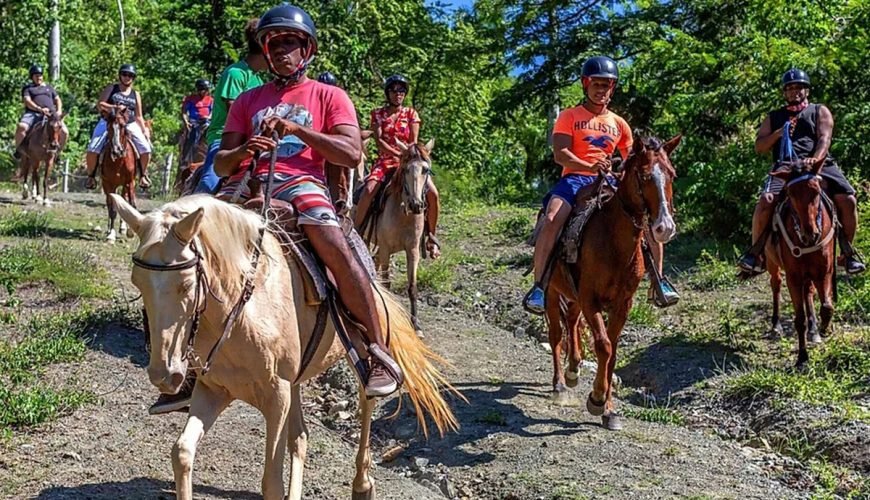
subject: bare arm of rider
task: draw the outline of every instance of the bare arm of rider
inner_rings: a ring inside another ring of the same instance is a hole
[[[190,130],[191,126],[188,115],[186,110],[187,98],[186,98],[182,100],[181,111],[181,115],[183,123],[185,127],[185,129],[186,129]]]
[[[220,149],[215,157],[214,164],[215,173],[219,176],[224,177],[230,176],[236,173],[241,162],[252,157],[256,152],[260,151],[271,150],[276,146],[275,142],[269,137],[259,135],[255,135],[246,139],[244,134],[237,132],[226,132],[222,135]]]
[[[770,116],[767,116],[759,128],[755,143],[755,151],[759,154],[764,154],[770,151],[778,140],[782,137],[783,130],[782,128],[772,131],[771,130]]]
[[[143,133],[150,142],[151,139],[149,129],[146,125],[144,119],[142,108],[142,103],[141,96],[138,91],[134,91],[136,98],[136,120],[140,127]]]
[[[108,113],[114,110],[115,106],[108,101],[110,97],[113,86],[113,83],[104,88],[100,95],[97,106],[100,112]]]
[[[419,138],[420,122],[415,122],[410,125],[410,135],[409,139],[411,144],[416,144]]]
[[[355,168],[359,163],[361,152],[360,130],[357,126],[349,125],[336,125],[327,133],[322,133],[288,120],[273,116],[264,120],[262,127],[263,135],[271,136],[274,129],[280,137],[293,134],[324,157],[328,163],[348,168]]]
[[[36,112],[41,113],[45,113],[44,108],[39,107],[31,98],[29,95],[24,95],[22,99],[26,109]]]
[[[59,95],[56,95],[55,99],[54,99],[56,110],[57,115],[60,116],[63,114],[63,108],[62,101]]]
[[[388,154],[392,156],[401,157],[401,152],[400,152],[388,144],[381,136],[380,126],[375,126],[373,132],[379,154]]]
[[[829,109],[825,105],[820,105],[819,108],[817,128],[817,142],[813,157],[804,159],[804,164],[818,172],[820,171],[828,154],[832,139],[832,135],[834,124],[834,119]]]
[[[560,134],[558,133],[553,135],[553,143],[554,159],[556,163],[565,168],[571,170],[585,171],[592,173],[597,173],[600,171],[608,172],[610,169],[610,161],[608,157],[595,163],[592,163],[579,159],[570,149],[572,145],[572,137],[566,134]]]

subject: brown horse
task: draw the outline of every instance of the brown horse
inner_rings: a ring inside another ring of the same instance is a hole
[[[190,128],[183,129],[179,135],[179,162],[178,173],[174,185],[174,189],[178,195],[182,195],[187,181],[190,177],[204,162],[207,154],[208,144],[205,139],[210,123],[207,121],[198,122],[192,123]]]
[[[820,343],[827,332],[833,315],[833,295],[835,271],[834,251],[836,220],[831,202],[823,203],[821,182],[817,171],[804,170],[797,166],[787,170],[772,172],[771,176],[786,180],[785,193],[787,200],[777,207],[774,216],[774,230],[776,237],[768,241],[765,248],[766,259],[773,299],[772,327],[775,332],[781,333],[780,312],[781,269],[785,270],[786,280],[795,313],[794,328],[798,338],[798,351],[797,367],[802,368],[808,360],[807,343],[809,335],[811,343]],[[814,290],[819,290],[821,303],[820,311],[821,325],[816,329],[813,299]]]
[[[547,291],[547,313],[554,366],[554,390],[556,394],[566,391],[566,376],[570,387],[576,385],[583,354],[581,344],[582,327],[581,312],[590,328],[598,363],[594,384],[585,404],[591,415],[602,416],[602,423],[608,430],[622,429],[621,416],[615,411],[612,396],[612,380],[619,338],[632,304],[633,297],[645,272],[641,248],[644,228],[651,224],[651,233],[658,242],[667,243],[677,233],[673,219],[672,184],[676,174],[669,156],[682,139],[679,135],[663,144],[655,138],[637,139],[629,157],[625,162],[618,190],[587,222],[579,249],[577,263],[572,265],[557,265]],[[560,319],[563,313],[568,334],[569,366],[565,374],[561,372],[562,354],[562,331]]]
[[[64,116],[53,113],[34,125],[22,145],[21,171],[23,182],[23,198],[27,199],[32,196],[37,202],[49,206],[51,202],[48,195],[48,184],[52,169],[63,146],[63,125],[62,121]],[[41,163],[45,163],[45,173],[40,184],[39,169]],[[32,179],[32,185],[28,184]],[[38,191],[41,185],[42,191]]]
[[[126,129],[129,115],[123,107],[112,113],[104,113],[104,118],[107,124],[107,137],[104,149],[100,154],[98,166],[100,172],[102,188],[105,194],[108,213],[107,241],[116,241],[115,222],[117,213],[115,205],[110,195],[117,192],[118,188],[122,188],[122,195],[131,206],[136,207],[135,183],[136,175],[136,152]],[[121,221],[119,232],[132,238],[133,234],[127,227],[125,222]]]
[[[417,315],[417,269],[420,261],[422,240],[424,228],[425,190],[431,171],[431,152],[434,147],[434,139],[425,145],[419,144],[406,145],[399,143],[402,153],[400,164],[386,188],[387,199],[374,229],[375,234],[372,240],[376,248],[374,257],[380,278],[384,281],[389,281],[389,268],[391,255],[400,251],[405,251],[411,317],[417,334],[422,335]]]

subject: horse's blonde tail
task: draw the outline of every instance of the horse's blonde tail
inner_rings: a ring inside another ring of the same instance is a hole
[[[389,346],[393,357],[400,366],[404,375],[404,389],[408,393],[416,411],[417,421],[428,439],[428,428],[424,412],[428,414],[442,437],[446,431],[459,429],[459,423],[442,394],[445,389],[467,402],[460,392],[452,386],[436,365],[447,365],[446,360],[427,347],[418,337],[408,314],[393,294],[375,283],[376,302],[381,302],[386,308],[386,317],[382,312],[381,319],[383,331],[390,333]],[[389,321],[388,331],[385,322]]]

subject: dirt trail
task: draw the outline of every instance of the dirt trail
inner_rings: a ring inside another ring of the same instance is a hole
[[[590,387],[591,371],[582,374],[575,405],[560,406],[549,400],[550,356],[532,340],[471,319],[458,312],[423,306],[422,319],[431,345],[454,365],[446,371],[470,403],[454,402],[462,427],[458,433],[426,441],[418,434],[407,404],[395,421],[384,417],[395,409],[396,399],[381,404],[375,427],[375,450],[378,454],[396,443],[407,443],[408,449],[395,461],[379,465],[374,472],[380,499],[418,499],[454,497],[495,499],[668,498],[799,498],[805,495],[772,478],[749,450],[700,431],[627,419],[624,432],[606,431],[580,404]],[[45,499],[90,498],[174,498],[169,451],[184,422],[185,414],[149,417],[146,410],[157,394],[147,380],[141,333],[114,324],[97,337],[84,363],[51,367],[52,377],[78,380],[80,386],[101,395],[99,402],[25,435],[16,435],[0,455],[0,497]],[[236,402],[218,421],[200,447],[193,475],[197,499],[259,498],[265,434],[262,418],[252,407]],[[305,498],[348,498],[353,471],[353,425],[324,418],[339,431],[325,428],[309,413],[310,446],[306,470]],[[76,202],[59,203],[52,211],[75,212],[101,221],[102,212],[96,204]],[[322,387],[306,388],[307,403],[322,402]],[[121,282],[129,286],[127,270],[113,268]],[[94,241],[95,251],[108,244]],[[347,393],[332,398],[349,399]]]

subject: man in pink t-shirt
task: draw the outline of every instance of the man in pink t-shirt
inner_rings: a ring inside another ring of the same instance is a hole
[[[276,154],[273,197],[293,204],[298,214],[298,222],[315,251],[334,276],[342,302],[348,310],[364,327],[363,331],[372,354],[370,375],[366,383],[366,394],[371,397],[385,396],[397,390],[402,380],[401,370],[391,357],[382,333],[369,275],[353,255],[340,226],[326,186],[324,170],[325,162],[347,168],[356,168],[361,156],[360,132],[354,107],[344,90],[306,78],[305,70],[318,49],[314,23],[306,12],[293,5],[283,4],[269,10],[259,21],[257,35],[274,81],[241,94],[230,109],[215,162],[215,173],[229,178],[217,196],[227,200],[239,189],[243,200],[251,197],[247,185],[239,186],[256,152],[262,153],[251,174],[266,185],[271,155]],[[277,143],[271,138],[274,132],[279,138]]]

